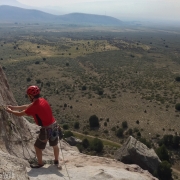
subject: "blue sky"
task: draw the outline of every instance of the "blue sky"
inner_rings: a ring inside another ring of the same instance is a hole
[[[58,14],[62,14],[74,12],[78,12],[96,14],[107,15],[115,17],[121,19],[138,20],[142,19],[140,20],[146,19],[151,20],[178,21],[179,21],[180,13],[180,0],[16,0],[19,2],[26,5],[38,7],[51,9],[54,13]]]

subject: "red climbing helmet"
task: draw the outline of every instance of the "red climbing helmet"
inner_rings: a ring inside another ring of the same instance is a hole
[[[39,87],[37,86],[29,86],[26,92],[27,92],[28,95],[33,95],[34,96],[39,95],[40,91]]]

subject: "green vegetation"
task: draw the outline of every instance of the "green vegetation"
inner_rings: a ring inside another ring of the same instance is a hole
[[[64,131],[64,138],[67,138],[73,136],[75,135],[70,131]]]
[[[93,116],[90,116],[89,120],[89,124],[91,128],[99,127],[99,118],[95,115],[91,115]]]
[[[179,83],[180,53],[179,49],[180,43],[179,28],[170,28],[164,27],[159,31],[158,27],[148,27],[136,26],[132,32],[132,27],[83,27],[78,26],[73,28],[69,25],[56,25],[40,24],[36,26],[28,24],[2,24],[0,30],[0,63],[7,77],[11,91],[12,90],[18,105],[30,103],[27,97],[25,99],[26,87],[33,84],[38,85],[41,89],[41,95],[49,101],[53,111],[55,118],[65,130],[75,130],[81,133],[95,137],[105,139],[102,153],[113,155],[112,148],[119,148],[119,143],[123,143],[130,134],[141,141],[149,147],[159,148],[157,144],[159,141],[160,148],[164,144],[169,153],[172,153],[172,157],[178,159],[179,141],[178,135],[180,132],[179,125],[180,109],[179,105],[180,99]],[[82,146],[80,150],[89,152],[90,145],[86,148]],[[86,137],[90,144],[91,138],[84,136],[82,140]],[[160,138],[168,133],[169,137]],[[93,113],[94,118],[89,118]],[[114,141],[114,144],[109,140]]]
[[[159,166],[157,172],[157,176],[159,179],[160,180],[168,180],[172,179],[172,174],[171,165],[166,161],[162,161],[162,162]]]

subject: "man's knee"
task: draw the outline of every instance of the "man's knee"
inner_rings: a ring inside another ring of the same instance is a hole
[[[38,139],[37,139],[34,145],[34,147],[42,150],[45,149],[47,142],[47,140],[42,141]]]

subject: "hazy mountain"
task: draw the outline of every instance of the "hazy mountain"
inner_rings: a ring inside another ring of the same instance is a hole
[[[109,16],[97,15],[90,14],[78,13],[72,13],[70,14],[60,16],[62,17],[60,18],[64,21],[79,23],[85,23],[102,24],[106,24],[113,25],[122,23],[121,21],[115,18]]]
[[[16,7],[3,5],[4,6],[0,6],[0,22],[28,22],[26,23],[33,22],[44,22],[48,23],[50,22],[59,23],[63,23],[88,24],[110,25],[119,25],[123,22],[115,18],[108,16],[97,15],[89,14],[78,13],[74,13],[63,15],[54,15],[37,10],[27,9],[20,8]]]
[[[4,6],[0,6],[0,22],[48,22],[52,21],[57,18],[57,16],[42,12],[43,11],[35,10],[25,9],[17,7],[2,5]]]

